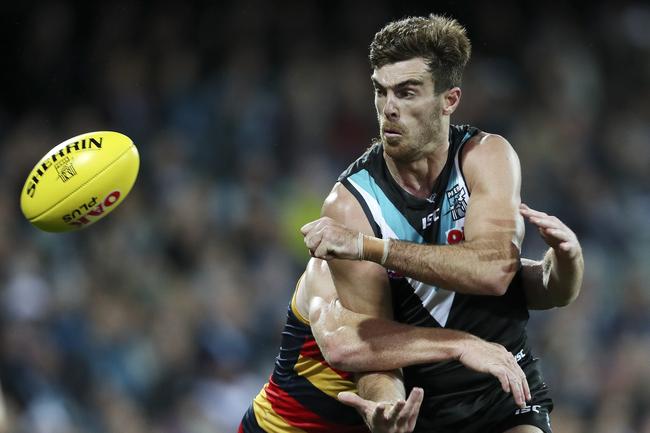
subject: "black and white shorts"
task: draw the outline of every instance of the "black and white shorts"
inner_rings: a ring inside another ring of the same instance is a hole
[[[511,428],[522,425],[529,425],[537,427],[545,433],[552,433],[550,421],[550,413],[553,408],[553,402],[549,394],[549,389],[543,379],[537,358],[521,364],[527,378],[533,399],[523,408],[517,407],[511,394],[505,394],[496,378],[493,387],[486,391],[476,392],[469,392],[452,401],[448,400],[439,405],[430,413],[421,411],[414,433],[502,433]]]

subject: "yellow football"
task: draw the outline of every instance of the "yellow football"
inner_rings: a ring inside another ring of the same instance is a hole
[[[104,217],[119,205],[132,188],[139,170],[139,154],[132,140],[121,133],[109,131],[99,131],[82,134],[65,141],[53,148],[37,163],[27,178],[21,194],[21,209],[26,218],[35,226],[48,232],[63,232],[79,229],[90,225]]]

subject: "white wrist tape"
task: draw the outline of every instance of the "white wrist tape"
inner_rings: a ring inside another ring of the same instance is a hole
[[[388,257],[390,245],[390,239],[384,239],[383,242],[383,252],[380,264],[383,266],[385,263]]]
[[[363,243],[364,233],[360,232],[359,231],[357,240],[358,254],[358,260],[362,260],[364,259],[363,252],[364,248]]]

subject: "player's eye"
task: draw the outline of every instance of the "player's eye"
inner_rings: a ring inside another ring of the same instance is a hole
[[[411,98],[415,96],[416,96],[416,92],[414,90],[410,89],[401,89],[397,92],[396,93],[399,98]]]

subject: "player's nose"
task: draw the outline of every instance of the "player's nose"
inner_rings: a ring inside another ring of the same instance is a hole
[[[389,94],[386,99],[386,102],[383,108],[383,114],[387,119],[394,120],[399,118],[399,108],[394,96]]]

